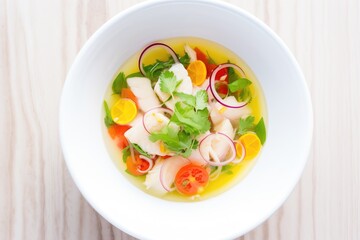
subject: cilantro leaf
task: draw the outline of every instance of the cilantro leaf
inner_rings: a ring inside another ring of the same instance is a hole
[[[184,128],[187,132],[191,134],[198,135],[207,131],[210,129],[209,112],[207,108],[203,109],[204,110],[195,111],[194,108],[181,102],[177,102],[174,109],[174,113],[170,120],[175,123]]]
[[[149,158],[151,158],[151,155],[143,150],[138,144],[132,143],[131,143],[133,147],[134,147],[137,152],[139,152],[139,154],[145,156]]]
[[[168,69],[175,63],[173,58],[170,55],[168,59],[169,60],[164,61],[158,60],[153,64],[147,65],[143,65],[143,67],[146,77],[150,79],[152,81],[158,81],[158,79],[161,73],[166,70]],[[190,57],[186,54],[184,56],[180,57],[179,58],[180,63],[184,65],[184,67],[187,67],[189,65],[190,61]]]
[[[195,96],[188,94],[187,94],[180,92],[174,92],[174,96],[176,96],[180,98],[183,102],[190,106],[195,107],[196,105],[196,101]]]
[[[236,91],[242,90],[252,84],[252,82],[246,78],[240,78],[236,80],[231,82],[232,83],[228,84],[228,87],[231,93],[238,92]]]
[[[198,110],[202,110],[206,108],[208,104],[208,95],[206,91],[205,90],[201,90],[197,92],[195,96],[196,100],[196,102],[195,109]]]
[[[196,140],[192,138],[190,134],[184,131],[180,131],[176,129],[170,125],[167,125],[158,132],[152,132],[149,138],[150,140],[154,142],[158,141],[162,141],[167,149],[185,157],[188,157],[191,153],[193,146],[197,146],[197,142]]]
[[[262,146],[265,143],[266,139],[266,130],[264,120],[265,119],[261,118],[258,123],[255,127],[254,132],[255,130],[255,132],[259,138],[261,142]]]
[[[251,131],[254,127],[254,119],[256,119],[252,116],[248,116],[246,119],[240,118],[239,123],[239,127],[237,131],[237,135],[238,134],[242,135],[249,131]]]
[[[126,79],[134,77],[143,77],[143,75],[139,72],[134,72],[136,73],[132,73],[127,76]]]
[[[130,151],[130,147],[128,146],[123,149],[122,150],[122,159],[125,164],[127,160],[127,158],[131,155]]]
[[[117,76],[113,82],[112,87],[113,93],[118,94],[120,94],[122,89],[128,87],[126,80],[125,74],[122,72],[120,72]]]
[[[175,76],[174,73],[167,70],[167,71],[161,73],[161,74],[159,77],[159,82],[160,80],[159,86],[160,84],[160,90],[165,93],[167,93],[171,95],[173,95],[174,92],[178,86],[181,82],[182,81],[178,81]]]
[[[115,124],[111,116],[110,110],[106,101],[104,101],[103,105],[104,103],[105,114],[104,121],[107,128],[108,128],[112,125]]]
[[[230,84],[236,80],[240,78],[240,77],[235,71],[232,67],[230,67],[226,70],[228,70],[228,79]],[[230,61],[227,62],[230,63]]]

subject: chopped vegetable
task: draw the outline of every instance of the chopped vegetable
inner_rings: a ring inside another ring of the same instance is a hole
[[[190,63],[187,69],[189,75],[194,85],[199,86],[203,84],[207,76],[207,70],[205,65],[203,61],[197,60],[191,63]]]
[[[188,132],[197,136],[198,135],[202,133],[204,133],[209,130],[211,125],[209,119],[209,112],[207,108],[206,108],[202,110],[195,111],[194,107],[185,104],[181,102],[177,102],[175,105],[174,113],[170,120],[175,123],[182,127]]]
[[[141,155],[143,155],[149,158],[151,158],[151,155],[143,150],[138,144],[132,143],[132,145],[137,152]]]
[[[140,176],[146,174],[146,172],[145,172],[150,166],[149,162],[139,157],[139,155],[135,155],[135,159],[133,161],[131,157],[129,157],[127,158],[126,163],[128,173],[135,176]]]
[[[242,135],[249,131],[252,131],[254,127],[254,119],[256,119],[252,116],[248,116],[248,117],[244,119],[242,118],[239,119],[239,127],[237,131],[237,135],[238,134]]]
[[[127,84],[125,74],[122,72],[120,72],[115,79],[112,85],[112,87],[113,93],[118,94],[120,94],[122,89],[125,88],[127,88]]]
[[[264,120],[262,117],[258,123],[255,128],[255,132],[259,138],[261,142],[262,146],[265,143],[266,139],[266,130]]]
[[[118,147],[121,149],[128,145],[128,142],[124,136],[124,134],[127,130],[131,128],[131,126],[125,125],[121,125],[113,124],[108,128],[108,132],[110,136],[112,139],[116,140]]]
[[[177,191],[183,194],[188,195],[193,195],[198,194],[204,191],[204,189],[208,182],[209,178],[209,173],[203,167],[192,164],[188,164],[180,169],[176,175],[175,180],[175,184]]]
[[[135,102],[130,99],[122,98],[121,98],[112,106],[111,111],[111,116],[114,122],[121,125],[124,125],[129,123],[136,117],[137,113],[137,108]]]
[[[240,141],[243,145],[245,149],[245,160],[249,160],[252,159],[257,156],[260,151],[261,147],[261,142],[259,138],[256,134],[252,133],[246,133],[240,137],[238,141]]]
[[[107,128],[108,128],[114,124],[115,124],[111,116],[110,110],[106,101],[104,101],[103,105],[104,103],[105,114],[104,121]]]
[[[135,103],[138,108],[138,102],[137,98],[134,94],[130,89],[131,88],[123,88],[121,92],[121,96],[122,98],[126,98],[130,99],[135,102]]]
[[[182,80],[177,80],[173,72],[167,71],[163,71],[159,77],[159,83],[161,91],[168,94],[173,95],[173,94],[177,87],[181,84]]]
[[[192,149],[196,148],[197,146],[197,140],[193,138],[190,134],[185,132],[186,131],[179,131],[169,125],[168,125],[162,129],[158,132],[154,132],[150,135],[149,139],[154,142],[158,141],[162,141],[167,149],[176,153],[182,156],[187,157],[191,154]]]
[[[242,90],[250,85],[251,85],[252,82],[246,78],[240,78],[234,81],[229,84],[228,83],[228,87],[231,93],[232,93]]]

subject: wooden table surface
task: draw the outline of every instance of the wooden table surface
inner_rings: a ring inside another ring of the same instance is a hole
[[[67,170],[60,147],[58,129],[58,109],[61,92],[67,72],[80,48],[96,29],[114,15],[140,1],[134,0],[86,0],[36,0],[32,1],[10,0],[0,0],[0,239],[124,239],[134,239],[112,226],[91,208],[78,191]],[[312,149],[307,166],[300,182],[284,205],[269,219],[263,224],[239,239],[248,240],[278,239],[282,240],[303,239],[307,240],[316,239],[327,240],[360,239],[360,53],[360,0],[236,0],[230,2],[245,9],[261,19],[280,35],[292,51],[303,69],[312,97],[315,125]]]

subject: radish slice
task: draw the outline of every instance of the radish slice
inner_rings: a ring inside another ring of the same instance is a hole
[[[163,48],[171,55],[174,60],[175,63],[179,63],[179,60],[175,52],[172,48],[167,45],[163,43],[153,43],[144,48],[144,49],[141,53],[138,62],[138,67],[143,76],[146,76],[145,71],[144,71],[142,63],[144,55],[150,50],[154,48],[159,47]]]
[[[165,190],[169,192],[175,190],[175,187],[172,187],[173,184],[177,173],[182,167],[191,163],[190,160],[187,159],[180,156],[175,156],[167,159],[165,161],[161,168],[160,173],[160,181]]]
[[[239,141],[234,144],[239,144],[241,146],[242,150],[242,156],[241,154],[240,158],[237,158],[233,161],[232,162],[236,164],[241,162],[245,157],[246,153],[246,150],[242,143]]]
[[[215,86],[215,81],[216,81],[215,77],[217,73],[221,70],[225,68],[229,68],[230,67],[234,68],[239,71],[245,76],[245,74],[243,70],[238,66],[234,64],[228,63],[224,63],[226,64],[221,64],[213,70],[213,71],[210,76],[210,84],[209,84],[211,92],[215,99],[221,104],[226,107],[231,108],[241,108],[247,105],[250,99],[247,100],[247,101],[239,103],[238,105],[231,105],[223,102],[223,100],[217,92]]]
[[[205,161],[210,165],[215,166],[223,166],[231,162],[235,159],[236,155],[236,150],[232,139],[225,134],[221,133],[213,133],[215,134],[210,134],[207,136],[200,142],[199,147],[200,153]],[[217,154],[213,149],[211,146],[212,141],[216,139],[218,139],[224,141],[229,144],[230,150],[230,156],[226,159],[225,160],[221,160]]]
[[[152,159],[148,158],[148,157],[141,155],[140,154],[139,158],[144,160],[148,162],[149,163],[149,167],[147,169],[143,170],[137,169],[138,172],[142,173],[146,173],[151,170],[154,164]]]
[[[150,134],[151,134],[150,129],[147,127],[146,122],[147,122],[146,120],[149,115],[149,114],[156,113],[160,112],[167,113],[170,115],[174,114],[172,113],[174,112],[170,109],[162,107],[156,107],[154,108],[153,108],[144,113],[143,117],[142,118],[142,123],[145,130]]]

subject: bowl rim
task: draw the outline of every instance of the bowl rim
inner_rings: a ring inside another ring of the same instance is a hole
[[[313,139],[313,110],[311,96],[305,78],[297,61],[292,53],[282,40],[272,29],[259,19],[245,10],[229,3],[216,0],[211,1],[203,0],[177,0],[176,3],[200,3],[210,5],[230,11],[236,14],[240,14],[259,27],[264,32],[274,39],[276,43],[286,54],[295,68],[297,74],[301,80],[306,98],[304,102],[308,111],[308,122],[309,126],[307,130],[307,145],[305,149],[307,157],[303,161],[301,167],[292,181],[291,188],[288,189],[286,193],[284,192],[282,199],[274,206],[270,212],[263,214],[263,218],[258,221],[257,223],[234,232],[230,235],[226,236],[232,239],[243,235],[264,223],[269,218],[281,207],[295,189],[295,187],[298,183],[308,161]],[[139,231],[135,232],[130,230],[124,225],[111,221],[111,217],[105,212],[88,196],[75,172],[76,169],[71,167],[71,163],[68,161],[70,153],[67,150],[63,130],[63,117],[65,109],[64,106],[64,93],[69,83],[74,71],[88,49],[104,31],[111,26],[111,25],[132,13],[155,5],[168,4],[174,2],[167,0],[152,0],[136,4],[118,13],[112,17],[96,30],[84,44],[76,56],[69,70],[64,84],[62,90],[59,107],[59,135],[62,151],[67,168],[75,184],[84,198],[100,215],[110,223],[122,231],[130,235],[140,239],[148,238]]]

